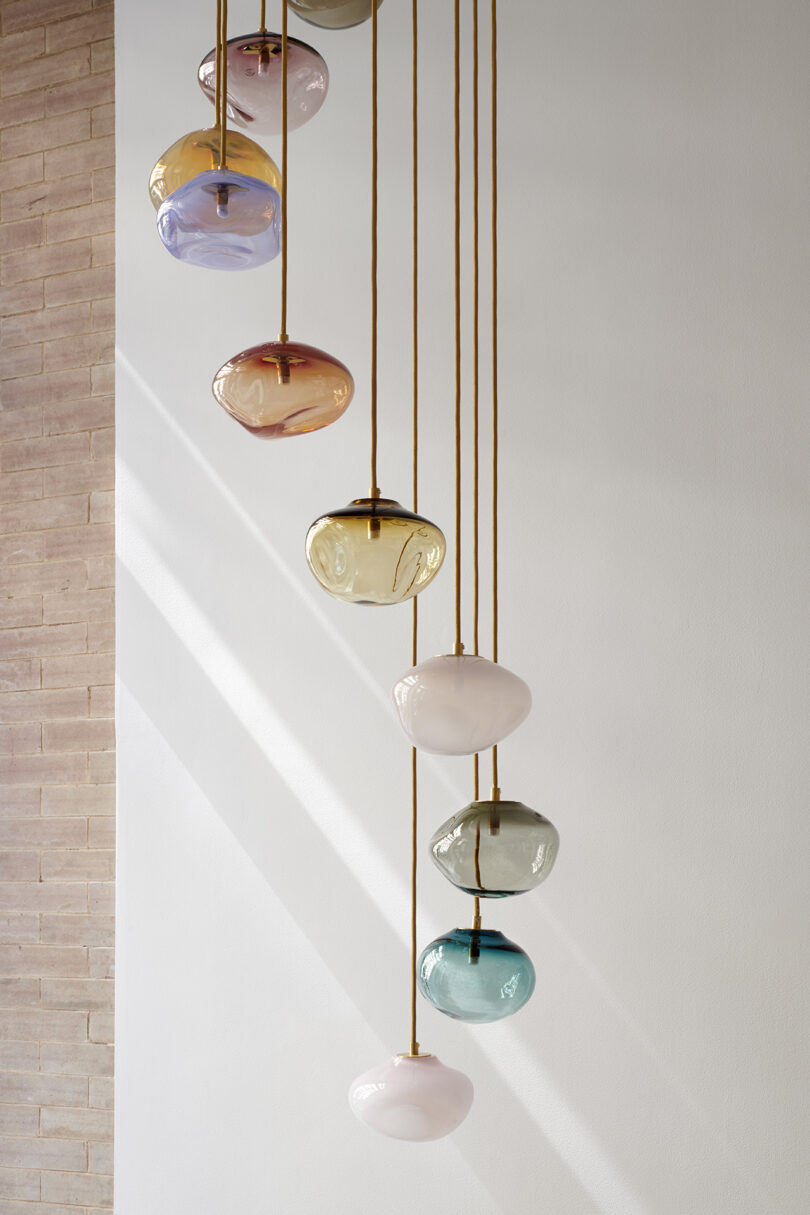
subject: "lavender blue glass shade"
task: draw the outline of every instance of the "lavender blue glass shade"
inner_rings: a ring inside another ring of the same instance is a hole
[[[497,930],[471,929],[453,929],[433,941],[421,954],[418,965],[418,983],[423,996],[437,1009],[450,1017],[472,1023],[493,1022],[514,1014],[526,1004],[534,991],[536,979],[534,967],[526,952]]]
[[[280,197],[275,188],[256,178],[226,169],[204,171],[173,192],[162,204],[157,215],[158,234],[168,251],[180,260],[211,269],[242,270],[265,264],[277,256],[280,249]]]
[[[257,32],[228,40],[227,112],[229,119],[240,127],[262,134],[279,134],[282,124],[282,35],[266,32]],[[318,112],[326,97],[329,81],[327,65],[319,53],[305,42],[288,37],[288,129],[293,130],[301,126]],[[198,80],[204,93],[213,102],[215,98],[216,54],[213,48],[199,65]]]

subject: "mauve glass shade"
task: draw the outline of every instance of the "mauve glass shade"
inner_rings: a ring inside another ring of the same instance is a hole
[[[391,1058],[358,1077],[348,1090],[350,1107],[358,1119],[373,1130],[392,1138],[413,1141],[428,1141],[442,1138],[457,1129],[469,1112],[473,1098],[473,1085],[467,1076],[461,1072],[443,1065],[434,1055],[411,1056],[401,1055]]]
[[[216,170],[219,162],[220,144],[220,128],[214,127],[191,132],[175,142],[159,159],[152,170],[149,183],[150,196],[157,211],[169,195],[202,172]],[[239,132],[229,130],[227,134],[226,152],[229,169],[266,182],[280,192],[281,188],[281,174],[271,157],[255,142]]]
[[[230,119],[240,126],[265,135],[280,134],[282,125],[282,39],[280,34],[258,32],[228,40],[227,112]],[[288,129],[293,130],[301,126],[317,113],[325,100],[329,82],[327,65],[319,53],[307,44],[294,38],[288,38]],[[213,48],[199,65],[198,79],[203,92],[214,102],[216,66]]]
[[[290,0],[289,8],[301,18],[309,23],[324,28],[347,28],[361,23],[369,19],[372,11],[371,0]],[[377,0],[377,9],[381,6],[382,0]]]
[[[226,362],[218,371],[212,385],[213,394],[222,407],[246,429],[258,437],[270,439],[303,434],[325,427],[338,419],[348,407],[354,392],[353,377],[344,365],[321,350],[300,343],[269,342],[243,351]]]
[[[453,930],[442,935],[424,949],[418,963],[418,983],[423,996],[438,1010],[453,1018],[472,1023],[485,1023],[500,1020],[517,1012],[528,1002],[535,988],[535,970],[528,954],[499,931],[469,928]]]
[[[559,835],[553,824],[542,815],[518,801],[474,801],[438,828],[430,842],[431,857],[444,876],[453,884],[470,895],[487,898],[499,898],[524,893],[537,887],[548,877],[554,865],[559,849]]]
[[[158,232],[163,243],[173,256],[183,261],[209,269],[244,270],[265,264],[278,255],[280,247],[280,200],[278,192],[266,182],[228,170],[215,170],[201,173],[171,194],[161,206],[157,218]]]
[[[414,746],[427,753],[447,755],[468,755],[485,750],[501,741],[524,721],[531,708],[531,692],[526,683],[506,668],[478,655],[438,655],[410,669],[393,685],[392,694],[402,727]]]
[[[345,602],[364,605],[391,605],[410,599],[430,583],[440,568],[446,551],[445,539],[439,528],[428,520],[405,509],[395,500],[361,498],[316,520],[309,529],[306,540],[306,554],[311,570],[322,587],[335,597]]]

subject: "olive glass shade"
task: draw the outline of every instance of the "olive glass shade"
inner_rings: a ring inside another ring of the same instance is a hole
[[[202,172],[216,170],[219,162],[220,148],[220,127],[193,131],[179,139],[159,158],[150,175],[149,190],[153,204],[157,210],[170,194]],[[240,132],[228,130],[226,149],[228,167],[234,171],[264,181],[280,193],[281,187],[281,175],[277,166],[263,148]]]
[[[517,1012],[528,1002],[535,988],[535,970],[530,958],[521,948],[497,930],[471,929],[453,929],[430,943],[420,956],[417,974],[420,989],[424,997],[437,1009],[450,1017],[472,1023],[484,1023],[500,1020]]]
[[[559,846],[559,835],[553,824],[539,813],[517,801],[474,801],[438,828],[429,843],[433,861],[449,881],[470,895],[487,898],[497,898],[524,893],[535,888],[547,878],[555,863]]]
[[[384,498],[361,498],[316,520],[309,529],[306,540],[306,554],[311,570],[322,587],[335,597],[345,602],[366,605],[391,605],[410,599],[430,583],[440,568],[446,551],[445,539],[440,529],[428,520],[405,509],[396,501]]]
[[[240,126],[265,135],[279,134],[282,129],[282,36],[274,33],[258,32],[227,40],[227,113],[230,120]],[[288,129],[293,130],[303,125],[319,111],[328,93],[329,75],[326,63],[314,48],[294,38],[288,38]],[[211,101],[215,101],[216,52],[213,48],[202,61],[198,70],[198,78],[201,88]]]
[[[531,693],[528,684],[506,668],[478,655],[437,655],[410,669],[393,685],[392,694],[402,727],[414,746],[428,753],[446,755],[468,755],[485,750],[501,741],[524,721],[531,708]]]
[[[180,260],[209,269],[242,270],[265,264],[278,255],[280,248],[280,200],[278,192],[266,182],[228,170],[215,170],[201,173],[171,194],[161,205],[157,218],[158,233],[168,251]]]
[[[319,349],[299,343],[277,341],[255,346],[232,357],[217,372],[212,385],[213,394],[222,407],[239,423],[257,437],[270,439],[303,434],[325,427],[338,419],[348,407],[354,393],[354,381],[348,369],[340,362]]]
[[[298,16],[309,23],[320,27],[333,29],[346,28],[357,25],[369,19],[372,11],[372,0],[289,0],[289,7]],[[382,0],[377,0],[377,9],[381,6]]]
[[[471,1108],[473,1097],[473,1084],[463,1072],[445,1066],[433,1055],[398,1055],[360,1075],[349,1088],[349,1104],[356,1117],[370,1128],[388,1137],[411,1141],[428,1141],[442,1138],[455,1130],[463,1121]]]

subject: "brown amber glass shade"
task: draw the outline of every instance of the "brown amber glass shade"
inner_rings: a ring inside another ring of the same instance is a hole
[[[276,341],[262,344],[241,352],[230,359],[217,372],[212,385],[213,394],[224,409],[244,427],[257,437],[271,439],[303,434],[328,426],[344,413],[353,396],[354,382],[350,372],[341,362],[321,350],[300,343]]]
[[[357,25],[369,19],[371,15],[371,0],[289,0],[289,8],[305,21],[323,28],[346,28]],[[377,0],[377,8],[381,6],[382,0]]]
[[[311,570],[322,587],[335,597],[346,602],[364,605],[391,605],[410,599],[431,582],[441,566],[446,550],[445,539],[440,529],[428,520],[405,509],[396,501],[383,498],[361,498],[320,518],[310,527],[306,540],[306,554]]]
[[[217,170],[219,162],[220,129],[216,126],[191,132],[175,142],[159,159],[152,170],[149,182],[149,192],[154,206],[158,210],[168,196],[202,172]],[[229,129],[227,133],[226,153],[228,169],[267,183],[280,192],[281,188],[281,173],[272,159],[257,143],[239,132]]]

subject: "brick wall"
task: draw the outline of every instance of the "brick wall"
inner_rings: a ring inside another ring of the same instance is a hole
[[[113,676],[113,162],[113,7],[97,0],[0,0],[0,611],[0,1215],[80,1215],[112,1206],[114,767]]]

